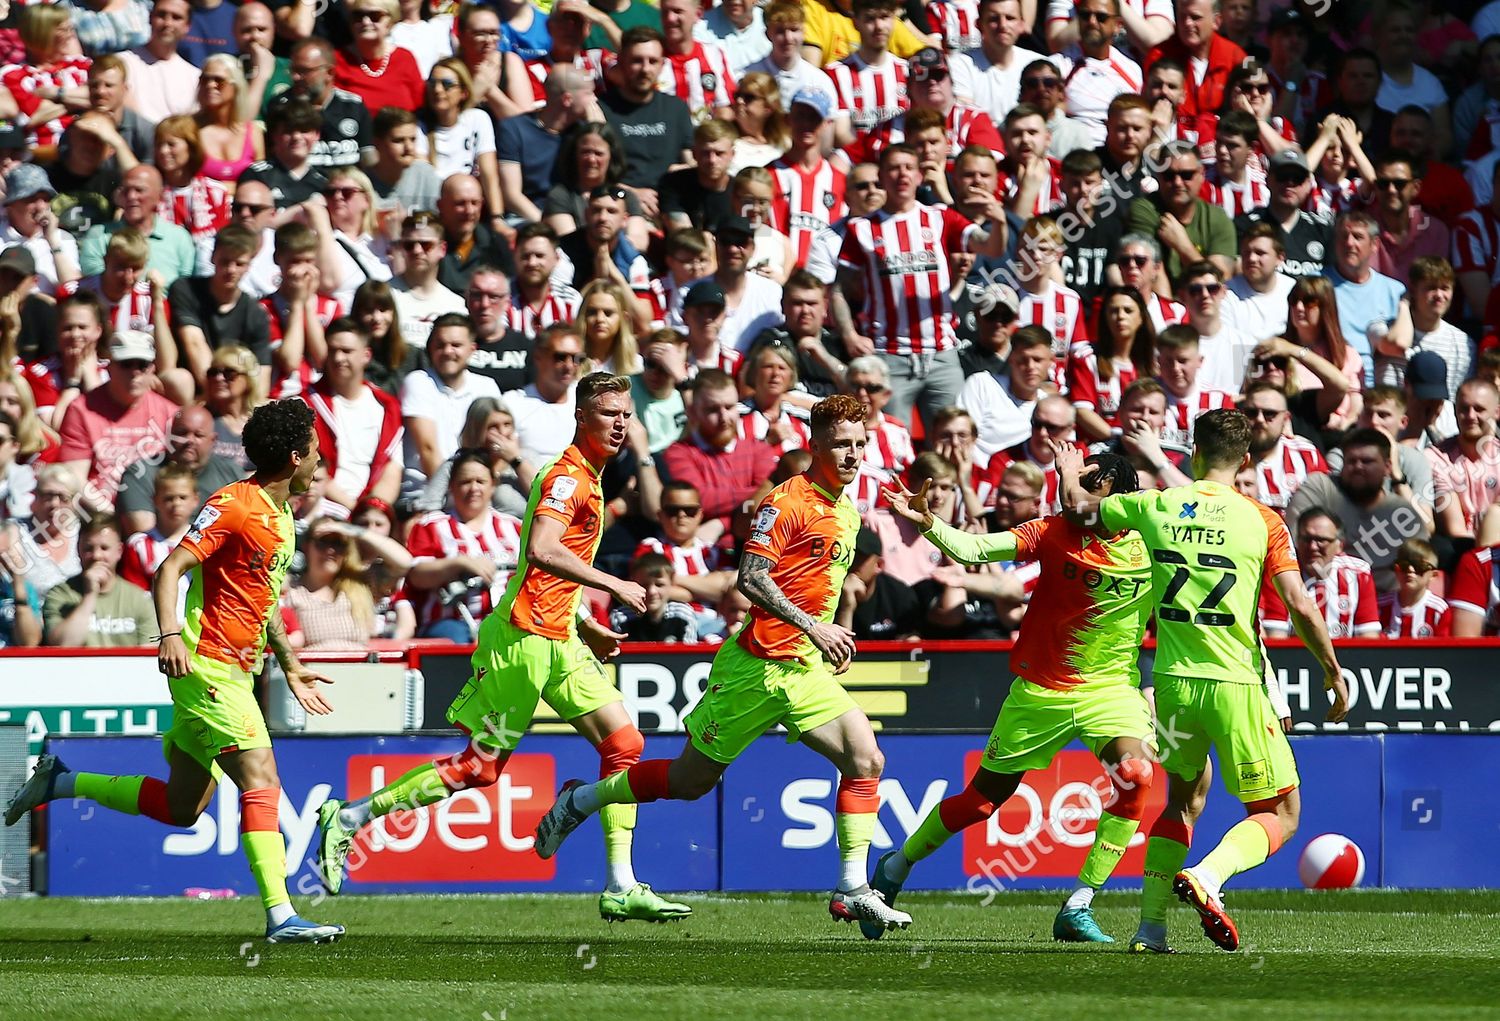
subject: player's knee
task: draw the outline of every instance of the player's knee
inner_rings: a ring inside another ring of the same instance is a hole
[[[882,775],[885,763],[885,757],[878,747],[873,747],[859,750],[853,754],[851,765],[852,769],[849,775],[860,778],[877,778]]]
[[[1139,820],[1143,818],[1150,788],[1154,778],[1153,764],[1144,759],[1131,757],[1125,759],[1109,770],[1114,795],[1108,811],[1121,818]]]

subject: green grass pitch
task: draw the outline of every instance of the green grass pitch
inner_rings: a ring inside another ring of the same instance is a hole
[[[697,913],[685,922],[664,926],[600,922],[594,898],[575,896],[352,897],[303,907],[311,917],[346,923],[351,934],[332,946],[268,946],[257,936],[262,915],[254,898],[228,902],[31,900],[0,903],[0,982],[7,1016],[16,1018],[413,1019],[479,1021],[758,1018],[858,1019],[1081,1018],[1116,1021],[1173,1017],[1309,1019],[1406,1017],[1428,1019],[1500,1016],[1500,892],[1368,892],[1343,893],[1244,892],[1228,899],[1245,941],[1240,953],[1226,955],[1206,943],[1191,912],[1173,908],[1174,957],[1134,957],[1120,947],[1057,945],[1049,936],[1058,895],[1005,892],[986,907],[974,895],[911,894],[901,899],[916,921],[911,929],[868,944],[855,927],[831,922],[824,899],[805,894],[688,896]],[[1105,892],[1095,904],[1102,926],[1122,940],[1134,929],[1137,896]]]

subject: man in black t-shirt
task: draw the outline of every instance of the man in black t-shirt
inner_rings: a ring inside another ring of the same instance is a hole
[[[628,165],[623,183],[634,190],[647,216],[655,219],[659,209],[656,189],[663,176],[674,166],[691,164],[689,152],[693,127],[688,105],[674,96],[662,95],[656,85],[666,57],[661,32],[644,26],[625,31],[614,71],[616,84],[599,98],[606,119],[622,136]]]
[[[285,209],[300,204],[325,191],[329,180],[311,163],[311,157],[320,137],[322,116],[307,99],[299,97],[277,106],[268,114],[266,130],[270,152],[269,159],[251,164],[238,179],[240,183],[256,181],[266,184],[278,209]]]
[[[262,368],[262,394],[269,389],[271,355],[269,320],[263,307],[239,286],[260,244],[253,229],[232,223],[217,234],[213,256],[213,274],[207,277],[183,277],[172,283],[168,293],[171,332],[180,346],[179,363],[190,370],[201,389],[204,385],[214,349],[233,344],[242,346],[253,352]]]
[[[1283,274],[1292,277],[1323,275],[1332,242],[1332,220],[1325,215],[1309,212],[1303,208],[1313,189],[1312,176],[1305,156],[1297,149],[1285,149],[1270,159],[1271,197],[1269,205],[1255,208],[1236,218],[1235,225],[1238,241],[1242,241],[1250,227],[1259,222],[1275,223],[1281,229],[1286,258],[1277,269]]]
[[[1065,203],[1047,213],[1064,228],[1065,245],[1061,263],[1065,283],[1081,295],[1086,315],[1102,289],[1105,270],[1124,231],[1124,218],[1120,216],[1096,216],[1094,199],[1101,194],[1104,182],[1102,161],[1096,152],[1089,150],[1075,150],[1061,160],[1061,188]],[[1085,328],[1093,328],[1091,320]]]
[[[475,351],[471,354],[468,365],[470,371],[493,378],[502,393],[523,388],[532,381],[533,374],[529,359],[531,345],[523,334],[508,327],[507,311],[511,298],[510,282],[503,270],[491,264],[485,264],[474,268],[464,295],[468,313],[474,328]]]
[[[296,45],[291,54],[292,85],[288,90],[270,101],[267,108],[267,121],[278,110],[296,99],[306,99],[321,115],[320,134],[307,161],[314,167],[323,168],[360,165],[365,151],[373,152],[374,145],[370,112],[358,96],[334,87],[332,80],[334,55],[328,43],[319,39],[306,39]]]
[[[692,150],[696,165],[670,172],[662,178],[660,188],[660,206],[669,230],[687,228],[717,232],[720,223],[732,216],[730,197],[731,180],[728,171],[732,159],[737,130],[730,122],[712,118],[694,129]]]
[[[923,605],[911,587],[880,570],[884,550],[879,535],[868,527],[862,526],[857,534],[854,559],[843,586],[836,622],[852,629],[859,640],[898,640],[918,633],[925,616]]]

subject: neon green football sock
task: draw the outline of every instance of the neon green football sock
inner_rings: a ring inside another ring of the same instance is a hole
[[[140,815],[139,800],[141,786],[147,778],[141,775],[129,776],[120,776],[83,772],[75,773],[73,796],[89,799],[106,808],[129,815]]]
[[[451,792],[444,782],[436,764],[429,762],[416,767],[370,796],[369,801],[370,817],[381,817],[397,809],[414,809],[441,802],[450,796]]]
[[[632,861],[633,831],[637,822],[638,806],[633,804],[611,804],[603,807],[599,813],[604,836],[609,885],[614,892],[627,890],[636,885]],[[614,775],[623,776],[623,772]]]
[[[1236,875],[1264,863],[1271,852],[1270,840],[1266,829],[1258,819],[1251,817],[1243,820],[1230,829],[1218,845],[1194,868],[1203,870],[1207,874],[1204,878],[1210,883],[1220,885]]]
[[[1139,826],[1139,820],[1123,818],[1104,811],[1100,816],[1096,829],[1096,836],[1079,874],[1079,882],[1095,889],[1099,889],[1110,876],[1128,847]]]
[[[241,844],[260,892],[263,907],[268,910],[278,905],[291,903],[286,884],[285,842],[280,831],[251,830],[241,832]]]
[[[935,806],[903,844],[900,855],[910,864],[924,859],[932,854],[954,835],[943,823],[939,809]]]
[[[1167,908],[1172,898],[1171,885],[1174,878],[1185,862],[1189,850],[1188,845],[1167,837],[1152,835],[1148,841],[1145,861],[1141,918],[1143,923],[1165,924]]]
[[[592,802],[586,806],[591,809],[595,803],[604,807],[619,805],[636,806],[637,798],[630,785],[629,778],[629,769],[619,771],[587,787],[591,788]]]

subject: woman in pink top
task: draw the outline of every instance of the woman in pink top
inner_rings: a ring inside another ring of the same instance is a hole
[[[231,195],[240,174],[255,161],[264,158],[264,140],[261,127],[248,108],[249,91],[239,60],[228,54],[215,54],[205,59],[198,87],[199,109],[194,117],[198,126],[202,153],[201,174],[224,184]]]

